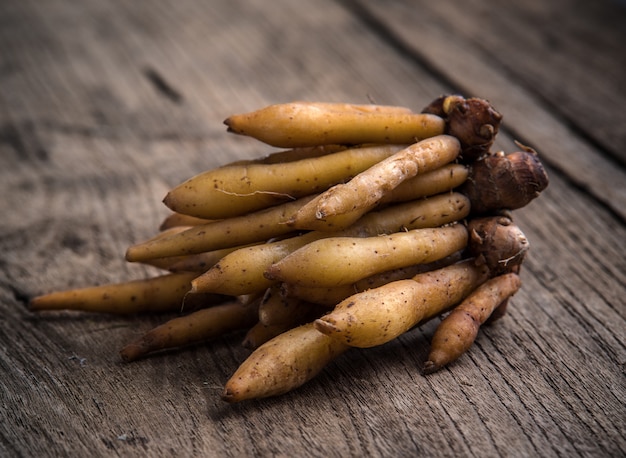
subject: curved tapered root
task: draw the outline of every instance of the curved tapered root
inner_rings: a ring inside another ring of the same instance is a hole
[[[432,340],[432,345],[427,361],[424,366],[424,373],[428,374],[436,371],[448,364],[456,360],[468,350],[475,341],[481,325],[486,322],[497,307],[506,301],[518,291],[521,286],[521,281],[518,275],[514,273],[509,273],[491,279],[480,286],[460,304],[441,322],[436,330]]]
[[[128,362],[133,361],[150,353],[161,350],[186,346],[216,338],[229,332],[249,327],[255,322],[257,313],[255,307],[242,305],[237,300],[199,310],[186,316],[175,318],[151,330],[136,340],[128,344],[119,352],[123,361]]]
[[[145,312],[175,311],[179,309],[183,299],[191,287],[191,281],[199,274],[195,273],[175,273],[147,279],[56,292],[34,298],[30,304],[31,311],[72,310],[103,313],[126,314]]]

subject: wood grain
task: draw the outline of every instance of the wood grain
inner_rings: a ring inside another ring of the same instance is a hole
[[[277,0],[112,2],[11,0],[0,3],[0,241],[0,456],[476,456],[617,457],[626,454],[626,306],[626,252],[623,84],[626,68],[623,52],[625,9],[615,2],[564,0],[494,6],[489,2],[408,2],[324,1],[308,4]],[[515,217],[532,245],[522,275],[523,285],[503,319],[483,329],[469,353],[448,368],[424,378],[420,373],[436,323],[430,323],[378,348],[349,351],[306,386],[278,398],[227,406],[218,398],[224,383],[247,354],[239,334],[123,365],[116,352],[139,335],[175,315],[123,317],[62,312],[34,315],[25,306],[34,294],[153,275],[157,270],[124,262],[125,247],[152,235],[167,212],[161,201],[167,190],[190,176],[225,162],[266,154],[271,148],[227,133],[221,121],[229,115],[285,100],[369,102],[421,107],[445,91],[488,97],[506,117],[497,147],[511,152],[516,139],[537,148],[548,168],[550,187],[535,201]]]

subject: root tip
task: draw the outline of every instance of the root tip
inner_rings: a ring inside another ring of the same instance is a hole
[[[434,361],[429,360],[425,362],[423,369],[423,373],[424,375],[428,375],[433,373],[439,370],[441,367],[434,362]]]
[[[125,260],[128,262],[134,262],[135,260],[135,255],[136,249],[135,251],[135,246],[131,246],[129,247],[128,247],[125,253]]]
[[[36,298],[31,299],[27,305],[27,308],[32,311],[39,311],[40,309],[40,304],[39,297],[34,297]]]
[[[235,403],[239,401],[236,392],[235,392],[227,387],[223,390],[223,391],[221,395],[221,399],[226,402],[229,403]]]
[[[66,308],[64,301],[58,297],[58,295],[54,293],[51,294],[41,295],[33,298],[29,301],[27,307],[30,311],[37,312],[43,311],[62,310]]]
[[[143,351],[135,344],[131,343],[122,348],[119,353],[121,360],[126,363],[134,361],[138,359],[143,355]]]
[[[176,200],[172,192],[173,191],[169,191],[165,196],[162,201],[163,204],[171,210],[175,212],[177,211],[176,208]]]

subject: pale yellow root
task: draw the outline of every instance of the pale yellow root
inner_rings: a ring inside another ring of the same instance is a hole
[[[483,266],[479,266],[471,259],[433,271],[419,274],[408,280],[400,280],[352,296],[339,303],[332,312],[315,321],[315,327],[321,332],[347,345],[358,347],[371,347],[391,341],[420,323],[432,318],[457,304],[488,278],[488,270]]]
[[[265,270],[271,265],[307,243],[325,236],[321,233],[310,232],[304,235],[276,242],[239,249],[227,255],[210,269],[195,279],[192,284],[192,292],[212,292],[236,296],[259,293],[272,286],[275,282],[264,277]]]
[[[469,174],[469,170],[466,165],[456,164],[447,164],[435,170],[421,174],[411,179],[405,181],[380,200],[379,204],[386,204],[392,202],[403,202],[428,196],[432,196],[455,189],[465,182]]]
[[[495,309],[518,291],[521,286],[521,282],[519,276],[513,272],[490,279],[480,286],[448,315],[438,326],[433,336],[431,348],[428,359],[424,366],[424,373],[432,373],[457,359],[469,349],[475,340],[480,327],[491,315]]]
[[[303,212],[312,211],[305,208],[311,206],[317,219],[324,219],[330,216],[343,214],[370,207],[377,204],[380,200],[403,182],[418,175],[437,169],[455,160],[460,152],[460,142],[453,136],[441,135],[418,142],[377,163],[354,177],[347,183],[335,185],[321,194],[306,205]]]
[[[454,192],[443,194],[409,202],[396,204],[377,211],[369,212],[361,218],[353,225],[337,233],[325,233],[329,236],[339,235],[346,236],[360,236],[364,237],[376,235],[388,234],[404,230],[438,227],[464,219],[470,213],[470,200],[462,194]]]
[[[253,307],[243,305],[235,301],[202,309],[185,316],[175,318],[149,331],[138,339],[126,345],[120,352],[121,358],[127,362],[132,361],[156,351],[186,346],[214,339],[224,334],[252,326],[256,320],[257,310]]]
[[[297,298],[328,307],[333,307],[348,297],[360,292],[370,289],[379,287],[391,282],[399,280],[409,279],[420,273],[435,270],[452,264],[461,260],[461,252],[456,253],[441,260],[426,264],[419,264],[380,273],[358,281],[352,284],[333,287],[310,287],[299,285],[281,283],[281,290],[284,296]]]
[[[207,219],[218,219],[234,217],[323,191],[333,185],[347,180],[366,169],[401,150],[404,146],[394,145],[373,145],[364,147],[352,148],[318,157],[275,164],[255,164],[226,166],[204,172],[191,178],[169,191],[164,200],[165,205],[176,212]]]
[[[222,395],[222,399],[228,402],[237,402],[249,399],[268,397],[285,393],[302,385],[314,377],[329,363],[347,350],[348,346],[319,332],[309,323],[282,333],[260,346],[244,361],[227,382]]]
[[[327,216],[322,219],[318,219],[316,214],[317,208],[311,205],[306,205],[297,211],[293,218],[287,223],[297,229],[328,231],[333,231],[345,229],[355,222],[363,215],[379,205],[384,204],[408,201],[434,195],[452,190],[463,184],[467,178],[469,172],[466,166],[458,164],[449,164],[430,172],[415,177],[403,182],[387,194],[377,203],[368,207],[359,208],[339,215]]]
[[[376,205],[371,206],[363,209],[358,209],[354,211],[332,216],[322,219],[317,219],[315,213],[316,209],[306,205],[302,208],[303,212],[297,212],[295,216],[286,223],[294,229],[301,230],[311,230],[327,232],[334,232],[343,230],[348,228],[365,214],[375,209]]]
[[[263,244],[234,251],[223,258],[213,267],[193,281],[193,291],[202,292],[211,292],[236,296],[263,291],[275,283],[264,276],[265,271],[272,265],[291,253],[307,244],[325,237],[336,236],[352,236],[365,237],[392,233],[404,230],[435,227],[463,219],[470,210],[469,200],[461,194],[454,193],[393,206],[377,212],[368,213],[348,229],[336,233],[315,231],[276,242]]]
[[[252,137],[270,145],[280,147],[297,147],[334,144],[357,144],[370,143],[387,144],[412,143],[418,140],[444,134],[445,122],[439,116],[413,113],[402,109],[388,107],[376,110],[371,107],[351,108],[346,110],[347,104],[295,103],[272,105],[254,112],[230,116],[224,121],[230,132]]]
[[[128,248],[126,254],[126,260],[133,262],[142,262],[150,259],[194,254],[255,243],[263,241],[292,232],[293,228],[285,223],[303,206],[313,197],[305,197],[295,201],[286,203],[245,215],[199,225],[174,233],[170,235],[134,245]]]
[[[180,309],[185,295],[191,289],[191,281],[199,274],[195,273],[178,273],[162,275],[158,277],[121,283],[111,284],[57,292],[36,297],[30,303],[30,309],[36,311],[59,310],[74,310],[120,314],[129,314],[141,312],[150,312],[173,311]]]
[[[444,227],[419,229],[395,233],[390,235],[361,238],[351,237],[329,237],[311,243],[297,250],[269,267],[265,274],[266,278],[291,284],[313,287],[331,287],[350,284],[375,274],[416,264],[428,263],[441,259],[467,247],[468,235],[466,227],[460,223]]]

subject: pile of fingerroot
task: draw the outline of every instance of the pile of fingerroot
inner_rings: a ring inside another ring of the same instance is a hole
[[[229,403],[290,392],[315,376],[329,363],[353,347],[365,348],[385,344],[431,319],[443,317],[432,336],[430,351],[422,369],[427,375],[451,363],[468,351],[482,326],[503,316],[510,298],[521,288],[520,269],[530,244],[513,219],[513,211],[529,204],[549,183],[536,151],[518,143],[519,150],[508,154],[491,150],[503,117],[487,100],[450,95],[439,97],[420,112],[395,106],[302,102],[272,105],[255,112],[230,116],[225,122],[229,132],[247,136],[281,149],[263,158],[230,163],[197,175],[172,189],[163,200],[171,212],[152,239],[129,247],[125,259],[164,269],[157,277],[46,294],[31,300],[32,311],[70,310],[123,314],[180,312],[178,316],[149,331],[120,350],[122,360],[129,362],[171,349],[208,341],[234,332],[245,333],[242,344],[251,351],[225,385],[222,398]]]

